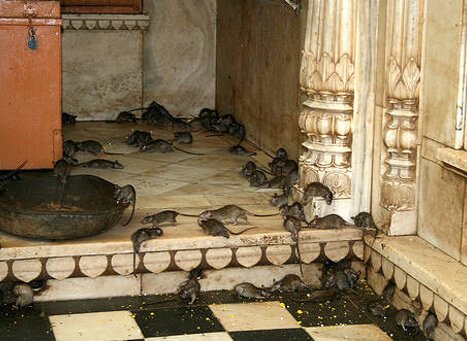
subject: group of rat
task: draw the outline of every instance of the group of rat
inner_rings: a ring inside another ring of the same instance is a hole
[[[248,223],[248,216],[268,216],[281,214],[283,218],[283,226],[286,231],[290,232],[302,277],[303,273],[299,243],[299,232],[304,228],[340,229],[346,227],[356,227],[366,230],[378,231],[369,212],[361,212],[353,218],[354,224],[350,224],[337,214],[332,214],[321,217],[316,216],[309,222],[303,208],[316,198],[322,198],[330,206],[333,200],[333,192],[321,182],[311,182],[303,190],[301,202],[296,201],[289,205],[290,193],[299,176],[297,163],[289,158],[285,149],[279,148],[269,165],[269,171],[248,160],[239,173],[248,180],[251,186],[262,188],[277,188],[282,190],[282,194],[275,194],[271,199],[271,204],[279,209],[278,213],[266,215],[255,214],[235,205],[227,205],[217,209],[206,210],[197,215],[187,214],[171,210],[166,210],[144,217],[141,224],[151,224],[151,227],[140,228],[131,235],[135,258],[143,242],[162,236],[164,225],[176,225],[176,219],[178,215],[197,217],[198,225],[209,235],[229,238],[230,234],[240,234],[255,227],[247,228],[240,232],[233,232],[226,225],[236,225],[240,219]],[[203,128],[217,136],[228,134],[240,141],[228,150],[233,154],[249,156],[255,155],[240,145],[245,140],[246,130],[244,125],[236,121],[232,114],[221,115],[214,109],[202,109],[197,118],[188,121],[173,116],[160,104],[153,102],[147,107],[121,112],[113,122],[119,123],[145,121],[149,124],[162,127],[168,125],[184,130],[175,133],[174,140],[153,139],[150,132],[136,130],[125,138],[126,144],[138,147],[140,151],[165,153],[177,150],[191,154],[203,155],[182,150],[174,145],[175,142],[182,144],[192,144],[193,138],[190,131],[194,123],[199,122]],[[289,274],[268,288],[259,288],[251,283],[244,282],[236,285],[233,289],[239,297],[254,299],[265,299],[277,292],[309,291],[305,301],[320,302],[331,300],[350,290],[357,284],[360,274],[352,270],[347,262],[329,264],[325,269],[321,288],[310,288],[298,275]],[[64,158],[55,164],[54,170],[61,187],[61,198],[71,166],[80,166],[92,168],[107,168],[124,169],[123,165],[117,161],[97,159],[81,163],[75,158],[79,151],[95,155],[104,154],[122,155],[106,151],[100,142],[93,140],[79,141],[65,140],[64,145]],[[0,303],[13,303],[19,307],[32,303],[33,286],[23,283],[13,285],[0,283]],[[190,271],[188,279],[180,284],[176,292],[181,299],[188,300],[190,304],[194,303],[200,291],[199,279],[205,276],[202,270],[197,268]],[[136,192],[132,184],[121,187],[116,185],[115,196],[116,203],[126,206],[132,205],[132,212],[125,226],[130,222],[134,214],[136,199]],[[418,327],[415,317],[409,310],[401,309],[396,316],[397,323],[405,330],[412,330]],[[383,316],[385,311],[382,301],[388,300],[387,288],[381,301],[372,302],[367,309],[376,316]],[[429,315],[422,327],[426,335],[431,335],[433,315]],[[63,121],[66,125],[75,123],[75,117],[63,112]],[[144,110],[139,120],[131,111]],[[5,179],[0,178],[0,189]],[[266,174],[273,175],[269,180]],[[43,285],[37,290],[43,290]]]

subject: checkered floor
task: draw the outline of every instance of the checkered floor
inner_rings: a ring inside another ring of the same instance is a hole
[[[36,304],[20,311],[6,309],[0,310],[0,340],[68,341],[167,340],[307,340],[325,341],[338,340],[372,341],[383,340],[423,340],[422,335],[409,336],[396,326],[391,316],[393,310],[388,308],[388,318],[377,320],[367,313],[360,296],[352,297],[348,296],[328,303],[318,303],[300,302],[297,295],[276,297],[270,301],[255,301],[241,302],[229,292],[203,293],[195,305],[189,306],[169,296],[135,297]]]

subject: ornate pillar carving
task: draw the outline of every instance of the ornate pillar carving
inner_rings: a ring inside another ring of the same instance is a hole
[[[356,15],[356,0],[310,0],[308,8],[305,43],[302,53],[302,60],[300,76],[300,87],[307,99],[303,102],[303,110],[300,115],[299,122],[300,129],[307,136],[307,140],[302,143],[304,150],[299,159],[300,173],[299,188],[303,189],[309,182],[320,181],[327,185],[335,194],[336,202],[334,210],[345,217],[350,216],[350,204],[352,175],[351,168],[352,120],[354,87],[354,78]],[[346,198],[347,203],[342,206]]]
[[[415,233],[416,225],[416,216],[415,212],[416,200],[417,149],[419,138],[418,126],[420,71],[423,9],[424,0],[388,0],[386,39],[386,77],[385,92],[387,109],[383,118],[383,131],[382,135],[383,143],[380,205],[390,213],[391,221],[389,228],[389,234],[408,234]],[[399,213],[402,219],[395,219],[394,215]]]

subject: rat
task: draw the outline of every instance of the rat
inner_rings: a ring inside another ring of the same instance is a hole
[[[351,218],[354,222],[355,226],[364,228],[373,229],[377,229],[372,216],[370,213],[366,212],[359,212],[355,217],[351,217]]]
[[[136,278],[136,254],[139,253],[140,249],[142,243],[148,240],[154,239],[163,235],[163,230],[157,227],[153,228],[143,228],[139,229],[132,234],[131,238],[133,246],[133,273]]]
[[[193,137],[191,133],[189,132],[176,132],[174,133],[175,139],[175,141],[182,144],[192,144],[193,140]]]
[[[277,215],[281,212],[270,214],[258,214],[250,212],[238,206],[234,205],[226,205],[222,207],[214,210],[208,210],[201,212],[199,216],[200,220],[215,219],[225,224],[231,224],[235,225],[238,223],[238,219],[242,219],[248,223],[247,216],[268,217]]]
[[[71,167],[69,163],[63,159],[61,159],[56,162],[54,166],[54,174],[56,175],[59,182],[60,188],[59,202],[63,201],[62,200],[66,183],[71,171]]]
[[[367,305],[367,309],[370,313],[372,316],[377,317],[386,318],[384,305],[378,300],[372,300],[374,301],[370,301]]]
[[[295,248],[299,263],[300,271],[300,272],[303,277],[303,271],[302,260],[299,245],[299,233],[301,229],[301,222],[300,220],[290,216],[284,220],[283,225],[285,230],[291,233],[291,238],[294,243]]]
[[[32,289],[28,284],[24,283],[20,283],[20,284],[15,285],[13,289],[13,293],[16,297],[15,306],[16,308],[20,308],[31,305],[33,302],[33,298],[34,294]]]
[[[238,284],[234,286],[234,290],[235,292],[239,297],[251,299],[265,299],[269,297],[270,293],[265,289],[256,287],[253,283],[244,282]]]
[[[238,144],[233,146],[232,145],[229,149],[229,152],[235,155],[239,155],[252,156],[256,155],[256,153],[247,151],[244,147]]]
[[[198,225],[202,227],[206,234],[213,236],[221,236],[227,238],[231,237],[230,236],[229,232],[227,229],[222,223],[217,220],[213,219],[208,219],[204,220],[198,219]]]
[[[77,145],[74,141],[70,140],[66,140],[63,144],[63,155],[64,153],[63,159],[65,159],[68,163],[73,164],[74,164],[78,163],[78,159],[74,158],[75,154],[79,151]]]
[[[281,175],[280,175],[278,176],[277,176],[268,181],[267,184],[269,188],[283,188],[285,184],[286,179],[287,178]]]
[[[391,304],[395,291],[396,287],[394,284],[394,283],[389,282],[384,289],[381,295],[381,297],[386,303]]]
[[[126,208],[128,205],[132,205],[132,211],[130,216],[128,220],[125,224],[121,224],[124,226],[128,225],[132,219],[135,211],[136,199],[136,193],[135,188],[131,185],[126,185],[122,187],[116,185],[115,191],[115,195],[116,203],[120,205],[124,205]]]
[[[119,123],[128,123],[126,122],[133,123],[137,123],[137,117],[132,113],[128,111],[123,111],[119,113],[114,122]]]
[[[282,188],[285,193],[290,193],[290,192],[292,188],[298,180],[299,178],[299,174],[297,169],[288,173],[285,177],[285,179]]]
[[[282,279],[278,281],[274,281],[273,285],[269,289],[270,292],[277,292],[275,291],[284,292],[288,292],[307,291],[311,288],[296,274],[286,274]]]
[[[150,132],[135,130],[132,134],[127,137],[126,138],[126,143],[129,145],[134,145],[138,147],[141,147],[145,145],[149,144],[154,141]]]
[[[257,168],[256,164],[252,161],[248,161],[242,168],[240,172],[240,174],[244,177],[250,177]]]
[[[158,139],[153,141],[149,144],[145,145],[141,148],[142,151],[147,152],[156,152],[163,153],[172,152],[176,150],[192,155],[203,155],[205,154],[191,152],[184,150],[172,145],[171,143],[165,140],[161,139]]]
[[[330,214],[320,218],[316,215],[315,216],[313,220],[308,224],[308,227],[312,228],[329,229],[339,229],[349,227],[355,227],[355,226],[345,221],[343,218],[336,214]]]
[[[280,194],[274,193],[270,201],[271,205],[277,207],[283,207],[287,206],[288,202],[288,194],[286,193]]]
[[[435,330],[438,325],[438,320],[435,314],[431,313],[428,313],[424,320],[422,324],[422,330],[424,333],[427,340],[435,340],[434,335]]]
[[[303,203],[304,205],[308,204],[313,197],[320,197],[324,199],[328,205],[331,205],[333,198],[333,194],[329,188],[325,185],[319,182],[312,182],[306,186],[304,191],[303,198]]]
[[[240,232],[234,232],[226,228],[225,225],[221,222],[215,219],[205,219],[207,220],[198,219],[198,224],[202,227],[206,234],[214,236],[222,236],[226,238],[230,238],[230,234],[237,235],[239,235],[249,230],[257,228],[255,227],[247,228]]]
[[[190,305],[194,303],[198,296],[200,292],[201,287],[198,281],[200,279],[206,278],[206,277],[201,269],[196,268],[190,271],[188,279],[180,284],[176,290],[176,294],[183,300],[189,300],[188,304]]]
[[[198,215],[181,213],[176,211],[170,210],[165,210],[155,214],[144,217],[142,221],[140,222],[143,224],[148,224],[152,223],[154,227],[155,226],[158,226],[165,223],[176,225],[176,219],[178,215],[192,217],[198,217]]]
[[[260,170],[256,169],[251,175],[249,178],[249,182],[251,187],[268,187],[268,181],[266,175]]]
[[[78,116],[74,115],[64,112],[62,112],[62,123],[65,124],[76,124],[76,117]]]
[[[407,309],[401,309],[396,312],[395,318],[396,324],[400,326],[403,330],[407,332],[408,331],[415,330],[416,329],[415,335],[418,331],[419,326],[415,316],[412,312]]]
[[[100,142],[93,140],[84,140],[86,141],[78,142],[76,144],[79,151],[96,155],[103,153],[103,154],[112,155],[125,155],[121,153],[116,153],[106,152]]]
[[[307,223],[305,214],[303,206],[298,202],[294,202],[293,204],[289,206],[285,205],[280,208],[281,210],[281,214],[284,218],[291,217],[292,217],[301,221]]]
[[[79,166],[87,168],[100,169],[122,169],[126,168],[122,164],[117,161],[119,160],[112,161],[104,159],[94,159],[89,161],[81,163],[76,164],[76,166]]]

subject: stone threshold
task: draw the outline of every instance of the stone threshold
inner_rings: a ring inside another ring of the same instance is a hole
[[[426,315],[427,311],[434,312],[441,324],[450,326],[454,332],[463,336],[467,335],[467,267],[449,256],[417,236],[401,236],[393,237],[385,236],[377,238],[373,244],[373,238],[366,236],[365,241],[365,261],[367,265],[367,277],[370,285],[376,293],[380,294],[388,282],[394,283],[399,291],[407,295],[409,300],[421,303],[421,316]]]

